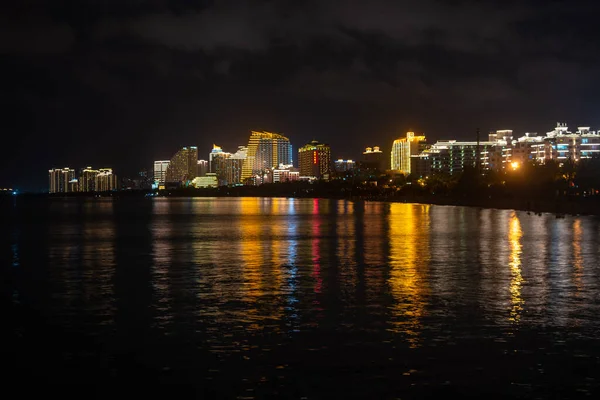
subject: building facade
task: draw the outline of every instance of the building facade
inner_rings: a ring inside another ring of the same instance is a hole
[[[496,142],[459,142],[455,140],[447,140],[445,141],[438,141],[425,152],[428,156],[431,166],[430,168],[432,173],[440,173],[452,175],[460,173],[467,168],[479,168],[482,170],[486,170],[490,168],[490,154],[496,150]]]
[[[339,159],[334,162],[334,168],[336,172],[341,173],[342,173],[354,170],[356,165],[355,161],[349,159],[347,160]]]
[[[264,176],[267,172],[281,164],[287,165],[293,164],[292,149],[289,139],[282,135],[276,133],[252,131],[248,143],[246,157],[243,163],[241,179],[244,183],[251,178]]]
[[[111,191],[118,190],[118,186],[117,177],[113,172],[112,168],[100,168],[98,172],[95,177],[95,191],[101,192],[106,191]]]
[[[191,185],[194,187],[199,188],[214,188],[219,186],[217,177],[216,173],[206,173],[206,175],[201,177],[196,177],[191,181]]]
[[[195,146],[184,147],[177,152],[171,159],[166,171],[165,178],[166,183],[181,185],[182,183],[184,185],[196,177],[197,173],[197,168],[198,152]]]
[[[210,171],[209,168],[209,161],[205,160],[198,160],[197,163],[197,171],[196,176],[200,177],[204,176]]]
[[[398,139],[393,142],[391,153],[391,169],[402,173],[408,176],[411,172],[411,157],[419,154],[426,150],[426,139],[424,135],[417,135],[413,132],[407,132],[406,137]]]
[[[168,167],[170,163],[170,160],[160,160],[158,161],[154,161],[153,175],[153,179],[156,185],[157,184],[159,188],[164,187],[166,180],[166,174]]]
[[[329,179],[331,172],[331,150],[329,144],[323,144],[313,140],[313,141],[298,149],[298,154],[299,172],[301,176],[314,177],[318,179]]]
[[[273,183],[282,183],[287,182],[298,181],[301,173],[290,165],[287,166],[281,165],[277,168],[274,168],[271,175]]]
[[[76,191],[77,189],[76,187],[77,181],[75,177],[75,170],[67,167],[60,169],[49,169],[49,193],[64,193]]]
[[[222,155],[223,151],[221,147],[216,145],[217,144],[213,144],[213,148],[209,154],[208,167],[208,171],[206,172],[216,173],[216,166],[213,166],[213,161],[215,157],[218,157]]]
[[[79,176],[78,183],[78,187],[80,192],[92,192],[96,191],[96,177],[99,171],[94,169],[90,166],[82,169]]]

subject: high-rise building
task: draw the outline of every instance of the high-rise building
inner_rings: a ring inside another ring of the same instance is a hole
[[[216,174],[219,186],[224,186],[228,185],[227,178],[228,161],[231,157],[231,153],[223,151],[214,154],[211,161],[211,165],[212,173]]]
[[[167,160],[160,160],[158,161],[154,161],[154,167],[153,178],[155,183],[160,187],[165,185],[166,179],[166,175],[167,169],[171,161]]]
[[[197,172],[197,166],[198,154],[197,147],[192,146],[190,147],[184,147],[175,154],[171,159],[166,172],[166,183],[181,185],[182,184],[186,184],[196,176]]]
[[[385,163],[383,153],[377,145],[372,148],[368,146],[363,153],[363,159],[361,163],[362,168],[369,170],[373,170],[381,172],[385,171]]]
[[[320,143],[314,140],[299,149],[298,152],[299,158],[298,158],[300,173],[301,176],[309,176],[319,178],[317,179],[329,178],[331,170],[331,150],[329,145]]]
[[[98,172],[95,177],[95,191],[101,192],[106,191],[111,191],[118,189],[117,179],[117,175],[113,174],[112,168],[100,168]]]
[[[96,191],[96,177],[99,171],[94,169],[90,166],[84,168],[80,171],[79,182],[79,192],[92,192]]]
[[[197,172],[196,176],[200,177],[205,176],[208,171],[209,173],[209,162],[206,160],[198,160],[197,163]]]
[[[426,139],[424,135],[415,135],[414,132],[407,132],[406,137],[398,139],[393,142],[391,153],[391,169],[402,173],[408,176],[411,172],[411,157],[419,154],[425,150],[425,143]]]
[[[252,131],[249,140],[247,148],[247,155],[243,165],[241,178],[243,183],[250,178],[257,176],[262,176],[268,171],[280,164],[289,165],[293,163],[292,156],[292,148],[289,139],[283,135],[267,132],[262,132]]]
[[[242,178],[243,165],[247,157],[248,148],[245,146],[238,146],[238,150],[229,157],[226,162],[226,173],[225,177],[228,185],[235,185],[243,183]]]
[[[215,173],[216,173],[216,166],[213,166],[213,162],[214,158],[219,156],[222,155],[223,151],[221,147],[216,145],[217,144],[213,144],[213,148],[209,154],[209,168],[208,172]]]
[[[49,169],[49,193],[64,193],[68,192],[75,191],[73,187],[73,181],[76,182],[75,177],[75,170],[67,167],[68,168],[56,169]]]

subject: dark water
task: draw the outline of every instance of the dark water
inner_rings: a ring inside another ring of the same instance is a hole
[[[576,398],[600,394],[600,220],[593,217],[567,217],[563,219],[504,210],[308,199],[111,199],[36,200],[0,198],[1,236],[2,344],[6,383],[84,397],[126,394],[160,397],[182,391],[198,397],[258,398],[410,398],[459,396],[468,397]],[[86,385],[85,392],[77,392],[77,385]],[[60,391],[47,385],[65,385]]]

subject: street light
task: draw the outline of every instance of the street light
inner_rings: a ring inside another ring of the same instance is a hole
[[[511,165],[512,169],[515,170],[519,168],[519,163],[517,162],[512,162]]]

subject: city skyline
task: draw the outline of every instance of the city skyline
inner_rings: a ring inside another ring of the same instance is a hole
[[[442,2],[431,0],[408,2],[377,0],[370,2],[261,2],[257,4],[245,1],[194,2],[166,1],[139,4],[41,1],[34,8],[17,1],[3,7],[7,37],[0,47],[7,60],[2,95],[6,113],[3,129],[12,143],[0,154],[1,186],[18,186],[32,191],[45,185],[45,178],[37,172],[55,165],[109,165],[127,174],[154,158],[166,159],[174,149],[192,143],[202,149],[211,146],[216,134],[220,145],[233,150],[240,144],[238,135],[248,129],[282,132],[298,145],[319,137],[339,152],[333,157],[356,158],[355,150],[379,143],[385,152],[393,137],[407,131],[425,132],[433,140],[449,138],[469,140],[478,126],[482,132],[507,126],[517,132],[529,131],[555,120],[582,121],[594,127],[600,126],[597,95],[600,80],[597,75],[595,44],[599,36],[592,1],[564,2]],[[35,162],[17,167],[19,158],[30,157]]]
[[[387,164],[385,154],[379,146],[367,147],[362,153],[362,158],[356,165],[361,169],[372,173],[410,176],[414,178],[425,178],[432,174],[460,174],[467,167],[474,167],[482,172],[490,170],[501,171],[528,163],[544,164],[548,161],[557,161],[560,167],[568,160],[577,161],[600,155],[600,131],[596,131],[587,126],[579,126],[573,132],[566,123],[558,122],[554,129],[543,134],[527,132],[519,136],[509,129],[492,130],[483,139],[478,129],[476,140],[461,141],[454,139],[439,140],[428,143],[425,135],[409,132],[393,141]],[[297,164],[293,163],[292,145],[288,138],[280,134],[265,132],[250,131],[248,146],[239,145],[235,154],[225,151],[215,143],[208,155],[209,161],[200,159],[197,146],[186,146],[179,149],[170,160],[155,160],[151,181],[146,169],[137,172],[152,189],[176,188],[189,185],[199,187],[204,185],[219,186],[256,185],[294,180],[328,180],[338,178],[356,166],[353,160],[333,159],[330,145],[313,140],[298,149]],[[80,169],[79,179],[75,174],[75,170],[67,167],[49,169],[49,193],[96,191],[98,172],[108,171],[112,174],[112,169],[93,170],[89,167]],[[124,177],[123,189],[126,181],[139,189],[142,181]],[[114,176],[114,182],[109,185],[111,190],[120,188]],[[214,177],[209,180],[196,180],[207,175]],[[94,175],[87,178],[88,171]]]

